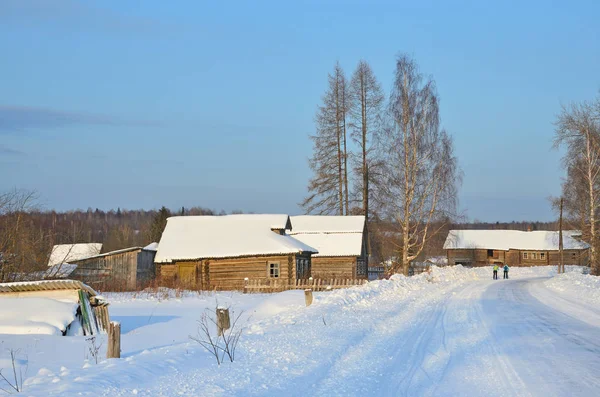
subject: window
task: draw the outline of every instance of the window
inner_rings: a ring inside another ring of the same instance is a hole
[[[534,260],[538,259],[537,258],[537,253],[534,252],[534,253],[529,254],[531,255],[531,259]]]
[[[528,253],[527,252],[523,252],[523,259],[528,259]]]
[[[363,276],[367,275],[367,270],[366,261],[363,259],[358,259],[357,262],[357,276]]]
[[[280,263],[278,262],[268,262],[268,277],[273,278],[279,278],[280,274]]]
[[[543,251],[541,254],[540,252],[540,260],[544,260],[546,259],[546,255]]]
[[[494,251],[490,249],[488,249],[487,252],[487,256],[488,258],[492,258],[494,255]]]
[[[310,277],[310,260],[305,258],[297,258],[296,263],[296,278],[299,279],[306,279]]]

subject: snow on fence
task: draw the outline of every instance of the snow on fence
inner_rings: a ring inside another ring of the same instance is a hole
[[[245,279],[244,289],[244,293],[261,292],[279,292],[287,290],[301,289],[303,290],[310,289],[314,291],[323,291],[363,285],[368,282],[368,280],[362,279],[314,279],[300,279],[290,284],[288,280],[282,279]]]

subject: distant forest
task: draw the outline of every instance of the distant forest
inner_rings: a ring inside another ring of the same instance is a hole
[[[224,211],[217,211],[201,207],[182,208],[170,210],[164,207],[158,210],[132,210],[120,209],[105,211],[98,209],[77,210],[61,212],[40,210],[35,205],[35,198],[25,192],[15,192],[0,197],[0,221],[0,266],[5,271],[31,271],[44,269],[54,244],[65,244],[91,242],[103,244],[102,253],[135,246],[144,246],[150,243],[159,241],[169,216],[210,215],[226,215]],[[492,223],[479,222],[475,223],[442,224],[438,235],[429,242],[421,254],[420,258],[445,254],[442,248],[448,230],[453,228],[464,229],[553,230],[557,230],[557,222],[500,222]],[[371,221],[369,225],[371,245],[372,263],[378,263],[396,255],[399,248],[395,245],[397,230],[396,225]],[[244,213],[241,211],[235,211],[231,213]]]

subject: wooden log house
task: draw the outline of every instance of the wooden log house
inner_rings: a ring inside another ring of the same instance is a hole
[[[364,216],[315,216],[305,215],[291,217],[292,229],[287,231],[288,235],[292,236],[300,241],[317,249],[319,253],[312,255],[312,276],[316,278],[357,279],[368,279],[367,267],[368,261],[368,237],[366,221]]]
[[[224,290],[243,289],[246,278],[256,280],[278,279],[292,285],[298,279],[310,278],[311,274],[311,255],[318,250],[285,234],[285,230],[292,227],[289,215],[266,215],[243,214],[220,216],[180,216],[168,218],[166,227],[160,240],[155,261],[161,277],[161,284],[168,286],[176,285],[185,288],[212,290]]]
[[[450,230],[444,245],[447,255],[449,265],[478,266],[485,266],[493,264],[507,264],[511,266],[557,266],[559,262],[559,233],[555,231],[527,231],[505,230]],[[589,245],[580,239],[581,235],[580,231],[563,231],[564,256],[565,264],[587,266],[588,260]]]

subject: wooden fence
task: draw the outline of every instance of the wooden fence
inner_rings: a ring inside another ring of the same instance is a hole
[[[280,279],[245,279],[244,293],[271,292],[281,292],[281,291],[297,289],[301,290],[310,289],[314,291],[323,291],[363,285],[369,281],[365,279],[300,279],[290,284],[288,280]]]

